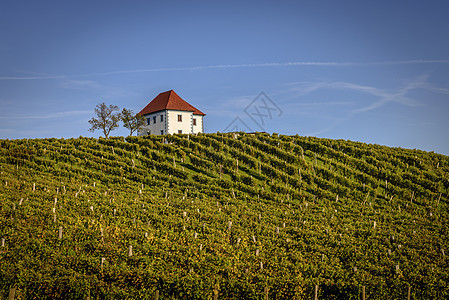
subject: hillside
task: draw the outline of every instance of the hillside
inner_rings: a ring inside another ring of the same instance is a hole
[[[157,290],[161,299],[173,298],[206,299],[263,299],[267,288],[270,299],[313,299],[316,284],[319,299],[359,299],[363,286],[369,299],[406,299],[410,287],[411,299],[440,299],[449,297],[449,209],[449,157],[433,153],[340,140],[261,134],[218,134],[209,134],[137,137],[15,140],[0,140],[0,297],[6,298],[11,288],[16,287],[16,299],[25,298],[153,298]]]

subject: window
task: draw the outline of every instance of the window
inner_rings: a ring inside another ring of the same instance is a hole
[[[147,118],[147,125],[150,125],[150,118]]]
[[[156,123],[156,116],[154,116],[153,119],[153,123]]]
[[[165,134],[164,133],[164,130],[161,130],[161,135]]]
[[[197,119],[193,118],[193,126],[194,126],[198,125],[196,124],[196,120]]]
[[[163,122],[163,115],[160,115],[160,121]]]
[[[178,116],[178,122],[182,122],[182,115],[180,114],[178,114],[177,118]]]
[[[178,134],[182,134],[182,130],[178,130]]]

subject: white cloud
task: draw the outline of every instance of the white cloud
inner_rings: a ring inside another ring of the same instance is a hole
[[[305,66],[328,67],[362,67],[373,66],[407,64],[449,64],[449,60],[406,60],[402,61],[369,62],[331,62],[319,61],[279,62],[271,62],[247,64],[222,64],[201,66],[181,67],[152,68],[142,69],[119,70],[115,71],[91,73],[66,75],[60,75],[22,76],[0,76],[0,80],[35,80],[54,79],[75,78],[97,76],[101,76],[138,73],[160,72],[181,71],[192,71],[212,69],[250,68],[267,67],[265,68],[282,67],[300,67]]]
[[[19,129],[1,128],[0,129],[0,135],[15,136],[25,137],[26,136],[47,136],[52,133],[48,130],[31,130],[27,129],[23,130]]]
[[[411,97],[410,93],[415,90],[424,90],[444,94],[449,94],[449,89],[436,87],[427,82],[428,75],[423,75],[408,81],[398,88],[390,90],[382,89],[377,87],[348,82],[337,81],[335,82],[295,82],[283,85],[288,88],[277,93],[280,95],[285,95],[284,99],[298,99],[311,93],[322,89],[351,91],[363,94],[370,97],[360,98],[369,103],[359,108],[354,108],[355,101],[326,101],[288,102],[286,105],[293,111],[297,108],[305,108],[322,107],[330,105],[346,105],[348,108],[345,115],[335,120],[328,126],[309,134],[316,135],[324,133],[334,128],[338,125],[346,121],[359,114],[365,113],[372,110],[378,109],[388,104],[393,103],[405,106],[412,107],[422,106],[425,104],[420,101]],[[302,111],[302,114],[316,114],[316,111]],[[319,116],[322,118],[326,116]]]
[[[61,79],[65,77],[63,76],[0,76],[0,80],[36,80],[53,79]]]
[[[0,119],[7,120],[12,120],[33,119],[49,119],[66,118],[66,117],[82,115],[93,114],[93,110],[72,110],[74,111],[69,111],[55,112],[46,114],[36,115],[6,115],[0,116]]]
[[[79,80],[64,78],[61,84],[61,88],[82,90],[97,93],[99,97],[108,98],[133,97],[140,95],[137,93],[118,88],[106,86],[92,80]]]

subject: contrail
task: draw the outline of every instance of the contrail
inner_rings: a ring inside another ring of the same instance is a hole
[[[145,69],[140,69],[122,70],[105,72],[91,73],[74,75],[34,76],[0,76],[0,80],[33,80],[60,79],[74,77],[85,77],[102,76],[123,74],[140,73],[160,72],[181,71],[192,71],[212,69],[250,68],[271,67],[290,67],[305,66],[328,67],[352,67],[375,66],[390,65],[413,64],[448,64],[449,60],[406,60],[402,61],[367,62],[302,62],[266,63],[244,64],[226,64],[202,66],[182,67],[153,68]]]

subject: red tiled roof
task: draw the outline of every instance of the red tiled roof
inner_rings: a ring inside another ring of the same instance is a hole
[[[204,116],[205,114],[188,103],[176,94],[173,90],[171,90],[161,93],[157,96],[144,108],[137,114],[144,115],[164,110],[173,110],[188,111],[192,111],[194,115],[200,115]]]

